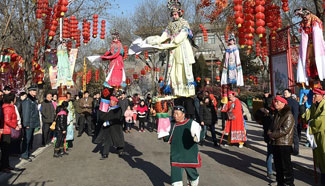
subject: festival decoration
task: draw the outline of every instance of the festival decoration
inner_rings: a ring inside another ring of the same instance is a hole
[[[58,12],[60,12],[60,16],[63,17],[68,10],[67,5],[68,7],[69,3],[68,0],[59,0],[58,5],[60,11]]]
[[[140,71],[141,75],[141,76],[145,76],[146,75],[146,71],[144,69]]]
[[[242,1],[243,0],[234,0],[234,11],[235,11],[234,15],[238,28],[240,28],[244,22],[242,10],[243,10]]]
[[[128,49],[127,45],[125,45],[123,46],[124,52],[123,60],[124,58],[124,60],[128,58]]]
[[[133,74],[133,78],[134,80],[138,80],[139,78],[138,74]]]
[[[99,69],[97,69],[95,73],[95,81],[98,82],[99,78]]]
[[[132,83],[131,82],[130,78],[126,78],[126,83],[128,86]]]
[[[86,81],[88,85],[91,80],[91,78],[92,72],[90,68],[87,73]]]
[[[145,51],[145,60],[149,59],[148,58],[148,51]]]
[[[151,69],[147,64],[144,68],[146,72],[150,72],[151,70]]]
[[[93,16],[93,36],[92,34],[93,38],[96,38],[98,34],[98,16],[99,15],[95,14]]]
[[[69,27],[70,23],[69,25],[69,20],[68,18],[64,18],[63,27],[62,37],[65,38],[70,38],[71,36],[71,32]],[[69,48],[71,48],[70,46]]]
[[[281,0],[282,2],[282,9],[284,12],[288,12],[289,11],[289,7],[288,0]]]
[[[165,79],[163,77],[159,77],[159,81],[163,81]]]
[[[208,40],[207,35],[207,31],[205,27],[201,24],[199,25],[201,29],[203,34],[204,40],[206,43]]]
[[[88,23],[86,19],[84,19],[82,24],[83,30],[83,34],[82,32],[83,38],[83,43],[86,44],[90,41],[90,27],[91,23],[89,21]]]
[[[264,7],[265,3],[265,0],[256,0],[256,5],[255,10],[256,14],[255,19],[256,17],[256,25],[257,27],[256,32],[260,38],[262,38],[264,33],[265,33],[266,29],[264,28],[265,24],[265,20],[264,22],[265,17],[264,13],[265,9]]]
[[[55,19],[54,18],[51,22],[50,32],[48,33],[50,41],[51,40],[53,39],[53,38],[56,34],[57,27],[58,25],[58,21]]]
[[[100,37],[101,39],[105,39],[105,32],[106,22],[107,21],[103,20],[101,22],[101,30]]]
[[[198,77],[197,76],[196,81],[200,83],[201,79],[202,78]]]

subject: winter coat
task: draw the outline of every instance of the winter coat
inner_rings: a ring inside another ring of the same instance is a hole
[[[52,123],[55,119],[56,114],[55,109],[52,103],[52,101],[45,100],[41,105],[41,109],[42,119],[43,123]]]
[[[126,110],[124,114],[125,118],[125,121],[129,123],[131,123],[133,119],[133,114],[134,114],[133,110]]]
[[[100,98],[98,99],[94,99],[93,102],[93,106],[92,104],[94,112],[95,113],[99,110],[101,99]]]
[[[85,98],[81,98],[79,102],[79,105],[81,109],[81,113],[86,113],[91,114],[92,112],[92,105],[93,99],[89,97],[87,98],[87,102]]]
[[[21,119],[21,123],[23,120],[22,105],[22,103],[23,101],[19,98],[18,97],[15,104],[19,113]]]
[[[139,118],[145,118],[147,113],[148,109],[146,105],[142,107],[139,105],[137,108],[138,119]]]
[[[23,102],[22,104],[23,120],[23,126],[25,127],[36,128],[40,127],[40,120],[38,106],[36,98],[32,97],[29,93],[27,97]]]
[[[294,117],[295,125],[296,126],[298,125],[298,121],[299,109],[299,103],[295,100],[292,98],[290,97],[286,99],[288,103],[288,105],[291,109],[291,111]]]
[[[75,110],[76,113],[81,114],[81,110],[82,112],[80,105],[79,106],[80,99],[78,100],[76,100],[73,102]]]
[[[263,96],[263,100],[264,108],[265,108],[270,111],[271,111],[272,101],[273,99],[271,94],[270,93],[268,97]]]
[[[11,134],[11,128],[16,128],[17,126],[18,120],[17,122],[17,117],[15,109],[15,106],[11,104],[3,104],[2,107],[2,111],[3,117],[2,119],[0,128],[3,129],[3,134]]]
[[[273,122],[273,126],[271,130],[272,133],[271,138],[273,138],[273,145],[286,146],[291,146],[293,142],[293,137],[294,125],[295,123],[294,118],[289,106],[287,104],[285,107],[276,114]]]
[[[123,99],[119,99],[118,105],[121,107],[122,111],[122,113],[126,113],[124,112],[126,111],[128,106],[129,106],[129,102],[127,98]]]
[[[67,119],[68,113],[67,113],[68,111],[63,108],[60,105],[57,109],[57,116],[55,128],[56,131],[66,131],[67,129]]]
[[[200,115],[200,121],[205,123],[203,124],[205,125],[210,125],[215,123],[217,119],[216,111],[214,107],[215,106],[210,104],[208,105],[204,104],[200,106],[199,117]]]

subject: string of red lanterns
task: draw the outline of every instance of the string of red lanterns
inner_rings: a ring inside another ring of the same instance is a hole
[[[105,32],[106,22],[107,21],[103,20],[101,22],[101,30],[100,37],[101,39],[105,39]]]
[[[93,38],[96,38],[98,34],[98,16],[99,15],[95,14],[93,16],[93,36],[92,34]]]
[[[207,31],[205,27],[201,24],[198,26],[201,28],[203,35],[205,43],[206,42],[208,41],[207,35]]]

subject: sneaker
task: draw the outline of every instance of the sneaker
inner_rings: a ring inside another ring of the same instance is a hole
[[[142,132],[140,129],[139,132]]]
[[[239,148],[243,148],[243,144],[241,144],[240,143]]]
[[[229,147],[229,145],[228,144],[224,144],[224,147]]]
[[[275,181],[275,177],[273,175],[268,173],[267,176],[268,179],[272,181]]]
[[[144,128],[142,131],[143,132],[145,132]]]

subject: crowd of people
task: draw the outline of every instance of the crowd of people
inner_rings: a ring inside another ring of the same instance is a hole
[[[78,132],[77,137],[82,136],[84,132],[94,138],[94,143],[102,143],[101,160],[107,159],[110,147],[115,146],[119,156],[124,156],[124,135],[129,135],[135,131],[142,133],[147,131],[152,132],[163,133],[166,119],[171,123],[166,135],[161,136],[167,142],[174,133],[175,135],[176,129],[181,131],[186,129],[179,129],[182,124],[188,122],[190,127],[198,125],[202,128],[200,134],[196,134],[196,143],[203,145],[209,128],[212,141],[215,146],[223,145],[225,147],[236,143],[241,149],[247,139],[245,119],[241,102],[236,96],[236,92],[229,91],[228,104],[219,104],[215,96],[207,91],[198,93],[194,98],[178,98],[174,100],[167,100],[151,97],[150,93],[144,97],[137,94],[131,96],[123,92],[117,92],[112,95],[101,95],[104,93],[95,93],[91,97],[88,91],[77,95],[72,99],[71,93],[67,93],[66,99],[59,101],[57,95],[50,92],[46,93],[41,104],[37,99],[37,86],[30,86],[27,93],[22,91],[18,96],[11,92],[10,87],[6,87],[0,92],[1,116],[1,171],[8,172],[14,169],[9,163],[9,154],[19,155],[21,159],[32,162],[33,141],[34,133],[41,130],[42,134],[42,146],[49,146],[52,142],[54,147],[53,157],[58,158],[68,154],[68,150],[73,147],[73,131]],[[276,181],[280,184],[293,185],[294,181],[293,170],[291,162],[291,155],[298,155],[302,129],[309,122],[307,133],[314,135],[314,141],[309,141],[307,145],[313,146],[315,159],[322,172],[322,182],[324,182],[324,148],[323,144],[324,138],[324,108],[325,92],[320,89],[314,89],[314,100],[309,110],[306,106],[307,102],[306,95],[302,96],[302,100],[300,105],[296,97],[292,95],[290,90],[286,89],[280,96],[279,92],[274,98],[267,90],[264,95],[264,107],[258,110],[254,115],[255,120],[264,126],[264,140],[267,144],[267,177],[273,180],[272,159],[274,160],[276,175]],[[216,126],[218,122],[218,112],[222,121],[220,143],[217,139]],[[172,146],[170,150],[179,151],[179,144],[171,141]],[[189,169],[193,174],[193,180],[199,179],[195,169]],[[183,117],[181,122],[177,123],[179,119],[179,114]],[[225,134],[226,143],[221,144]],[[180,171],[175,168],[174,172]],[[175,181],[180,179],[176,176]],[[105,108],[105,104],[110,105]]]

